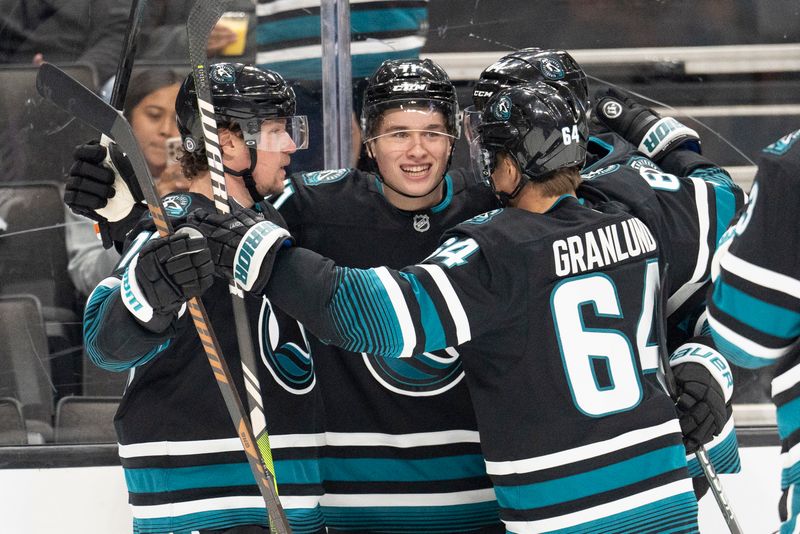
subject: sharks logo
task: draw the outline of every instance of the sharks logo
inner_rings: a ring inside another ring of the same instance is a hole
[[[478,225],[483,224],[487,222],[493,218],[503,210],[502,208],[498,208],[473,217],[464,223]]]
[[[192,198],[186,194],[173,194],[164,198],[163,201],[164,210],[169,217],[176,218],[180,218],[186,216],[188,212],[188,209],[192,202]]]
[[[465,377],[459,354],[454,348],[448,348],[438,352],[426,353],[408,358],[383,358],[362,353],[363,360],[367,368],[376,380],[389,390],[402,395],[419,397],[428,396],[433,396],[446,392],[460,382]]]
[[[510,98],[506,96],[502,96],[494,105],[493,111],[496,118],[504,121],[509,119],[511,115],[511,110],[512,104]]]
[[[791,147],[800,137],[800,130],[790,133],[764,148],[763,152],[780,156],[787,152]]]
[[[287,392],[297,395],[306,394],[314,388],[316,382],[313,362],[305,331],[301,324],[293,321],[280,324],[269,301],[264,297],[262,304],[258,328],[260,353],[262,361],[276,382]],[[283,342],[290,330],[296,327],[298,336],[291,338],[300,343],[290,342]],[[286,331],[282,332],[282,326]]]
[[[236,79],[235,70],[233,66],[229,64],[218,64],[213,66],[209,75],[211,80],[215,82],[227,84],[234,83]]]
[[[318,185],[324,183],[331,183],[339,181],[346,177],[348,174],[348,169],[338,169],[336,170],[327,170],[304,173],[302,177],[304,184],[311,186]]]
[[[543,75],[547,78],[553,80],[558,80],[563,79],[565,75],[565,71],[563,66],[559,60],[552,58],[543,58],[540,62],[540,68]]]

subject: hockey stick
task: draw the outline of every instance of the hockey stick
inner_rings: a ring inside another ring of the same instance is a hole
[[[114,109],[122,111],[132,71],[136,49],[138,35],[143,13],[148,0],[132,0],[120,61],[114,78],[114,82],[110,98],[110,104]],[[129,196],[128,201],[117,205],[128,205],[134,201],[120,174],[114,164],[108,149],[103,164],[114,171],[115,179],[113,186],[117,194]],[[106,208],[102,208],[96,212],[110,220],[118,220],[126,214]],[[111,140],[107,135],[101,134],[100,144],[105,147],[109,146]]]
[[[669,354],[667,348],[665,302],[668,298],[667,291],[667,276],[669,264],[666,264],[661,275],[662,280],[659,297],[657,301],[658,331],[659,350],[667,392],[673,402],[677,402],[677,383],[669,363]],[[696,457],[731,534],[742,534],[742,530],[724,492],[718,476],[711,462],[705,446],[701,444],[695,452]]]
[[[215,207],[219,213],[229,213],[230,210],[213,103],[209,81],[207,46],[209,35],[229,4],[231,0],[197,0],[192,7],[187,20],[187,31],[189,58],[192,66],[198,105],[201,115],[205,148],[212,185]],[[256,443],[266,472],[273,482],[267,504],[270,525],[274,532],[291,532],[278,496],[271,450],[264,413],[260,381],[257,376],[258,368],[243,290],[232,280],[229,287],[231,298],[239,352],[250,415],[250,420],[256,439]]]
[[[158,232],[162,236],[171,234],[173,229],[156,190],[146,162],[128,121],[116,110],[74,79],[53,65],[45,63],[39,69],[36,82],[37,90],[41,96],[114,140],[127,155],[133,168]],[[275,498],[273,481],[266,474],[259,453],[256,448],[253,433],[225,360],[203,304],[199,298],[192,298],[187,305],[225,403],[243,446],[253,475],[268,508]]]

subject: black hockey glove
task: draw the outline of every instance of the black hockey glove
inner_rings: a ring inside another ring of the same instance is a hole
[[[144,198],[131,165],[126,156],[112,142],[107,149],[96,141],[76,146],[73,156],[75,161],[70,169],[64,195],[64,202],[76,213],[97,221],[115,222],[124,219],[132,210],[133,206]]]
[[[162,332],[167,328],[189,298],[201,296],[213,283],[214,266],[205,238],[190,230],[183,230],[169,236],[154,239],[145,245],[123,274],[122,287],[122,296],[124,304],[142,325],[154,332]]]
[[[235,280],[244,290],[260,294],[269,279],[276,254],[283,245],[291,245],[291,236],[287,230],[264,218],[261,214],[249,209],[243,209],[234,213],[226,214],[211,213],[203,209],[192,211],[187,220],[187,225],[198,229],[206,238],[218,274],[229,280]]]
[[[662,117],[650,109],[636,102],[623,93],[610,87],[606,92],[595,95],[595,116],[612,130],[637,147],[639,151],[657,163],[671,151],[678,147],[700,153],[700,141],[698,133],[671,117]]]

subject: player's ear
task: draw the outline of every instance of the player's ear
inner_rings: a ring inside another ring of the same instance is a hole
[[[238,137],[232,131],[224,127],[218,128],[218,137],[221,151],[224,157],[232,157],[237,147],[236,140],[233,138]]]

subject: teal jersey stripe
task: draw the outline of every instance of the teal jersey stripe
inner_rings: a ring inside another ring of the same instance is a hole
[[[361,458],[322,458],[324,476],[326,481],[347,482],[414,482],[455,480],[459,479],[486,476],[484,462],[481,454],[419,459]]]
[[[779,437],[783,440],[800,428],[800,396],[783,405],[777,406],[777,420]]]
[[[719,246],[723,236],[736,212],[736,198],[729,185],[715,185],[714,188],[716,199],[716,213],[717,219],[716,238],[716,242]]]
[[[732,430],[724,440],[707,451],[711,462],[715,470],[719,474],[731,474],[740,472],[741,469],[740,458],[738,454],[738,442],[736,438],[735,430]],[[688,469],[691,477],[696,477],[703,476],[703,472],[695,455],[692,455],[688,461]]]
[[[590,471],[557,479],[537,483],[511,486],[495,485],[495,490],[500,507],[519,510],[534,509],[567,502],[627,486],[686,466],[685,450],[682,446],[674,445],[649,452],[636,457]]]
[[[321,510],[318,505],[317,507],[308,509],[293,508],[284,508],[285,513],[293,534],[313,534],[318,532],[325,526],[325,520]]]
[[[404,9],[393,8],[365,11],[351,11],[351,34],[397,31],[408,31],[410,35],[419,32],[422,24],[427,18],[427,10],[423,8]],[[256,39],[260,48],[264,49],[264,45],[272,44],[301,39],[320,37],[320,15],[307,15],[273,21],[269,19],[259,24],[256,31]]]
[[[445,196],[443,200],[438,204],[431,209],[431,213],[438,213],[442,211],[447,208],[450,204],[452,200],[453,196],[453,190],[452,179],[450,175],[446,174],[444,179],[445,183]]]
[[[481,528],[500,524],[498,505],[495,501],[446,506],[348,507],[322,507],[329,527],[347,530],[366,530],[400,533],[461,533]]]
[[[715,285],[712,297],[715,304],[723,312],[738,319],[753,328],[768,335],[785,340],[785,345],[790,344],[791,340],[800,336],[800,313],[783,307],[765,302],[744,292],[727,283],[723,279],[719,279]]]
[[[177,534],[188,534],[193,531],[200,530],[209,530],[224,529],[242,525],[257,525],[268,526],[266,508],[244,508],[240,509],[202,512],[173,517],[157,518],[134,518],[134,534],[162,534],[166,532]]]
[[[677,495],[626,511],[571,527],[547,532],[550,534],[592,534],[600,532],[607,534],[625,534],[633,532],[686,533],[694,533],[699,532],[697,524],[697,502],[692,492]]]
[[[393,59],[410,59],[419,57],[420,48],[415,48],[400,50],[392,52],[380,52],[364,54],[353,54],[351,64],[352,78],[367,78],[377,69],[384,60]],[[259,67],[272,69],[280,72],[283,77],[289,80],[321,80],[322,76],[321,58],[309,58],[300,60],[291,60],[258,64]],[[298,109],[298,113],[303,113],[303,109]]]
[[[222,464],[174,468],[153,468],[125,469],[125,477],[129,492],[134,493],[157,493],[197,488],[223,487],[245,485],[250,485],[254,483],[252,472],[247,462],[242,463]]]
[[[710,332],[715,344],[720,352],[725,355],[727,360],[732,364],[749,369],[756,369],[762,367],[771,365],[775,363],[775,359],[763,358],[752,355],[735,344],[729,341],[720,333],[712,327],[710,327]]]
[[[444,328],[432,299],[415,275],[411,273],[399,272],[400,276],[409,282],[415,295],[418,304],[420,308],[420,314],[425,334],[425,351],[437,350],[447,346]]]
[[[320,460],[315,458],[307,459],[273,460],[275,468],[275,474],[280,486],[282,484],[321,484],[322,480]]]

